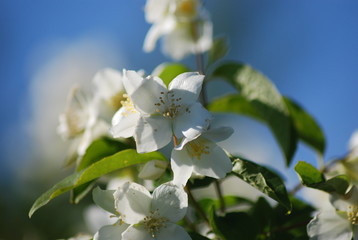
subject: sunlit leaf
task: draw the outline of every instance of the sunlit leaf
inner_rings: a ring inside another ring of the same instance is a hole
[[[322,173],[310,164],[303,161],[301,161],[296,164],[295,169],[301,179],[302,184],[308,187],[324,191],[330,193],[335,192],[342,195],[345,194],[350,184],[347,176],[343,175],[339,175],[332,178],[326,180]]]
[[[182,64],[176,63],[164,63],[160,65],[153,71],[153,75],[155,75],[161,78],[166,85],[168,86],[171,81],[178,75],[185,72],[189,72],[191,71],[189,68]]]
[[[166,160],[166,158],[161,154],[157,152],[154,152],[142,154],[137,153],[136,150],[129,149],[117,153],[108,157],[106,157],[99,161],[94,163],[86,168],[67,177],[55,185],[49,190],[39,197],[35,202],[30,210],[29,214],[30,218],[34,212],[38,209],[46,204],[51,200],[56,197],[72,189],[95,179],[111,172],[127,167],[157,159],[158,160]]]
[[[275,200],[281,204],[289,211],[291,210],[291,204],[287,192],[286,188],[282,179],[275,173],[267,168],[253,162],[239,158],[234,161],[233,174],[246,182],[268,196]]]
[[[267,124],[270,128],[282,150],[286,159],[286,164],[289,165],[295,152],[297,145],[297,136],[290,115],[283,98],[271,81],[263,75],[249,66],[247,65],[236,63],[227,63],[218,67],[213,73],[213,77],[218,77],[227,81],[239,90],[241,98],[226,97],[230,99],[224,100],[220,99],[217,101],[234,101],[240,105],[236,106],[235,105],[229,106],[223,105],[219,106],[219,103],[212,103],[216,105],[215,111],[231,111],[236,113],[247,114],[260,120]]]

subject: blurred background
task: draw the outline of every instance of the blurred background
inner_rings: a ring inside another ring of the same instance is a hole
[[[37,0],[1,0],[0,5],[0,113],[0,239],[53,239],[70,237],[79,231],[89,231],[83,221],[82,211],[90,199],[77,206],[68,205],[68,196],[58,198],[36,213],[30,221],[27,216],[28,210],[37,197],[69,172],[63,167],[64,153],[68,147],[56,134],[59,114],[64,110],[68,91],[75,82],[84,86],[89,85],[95,72],[104,67],[123,68],[136,70],[143,69],[149,74],[159,63],[172,61],[162,54],[158,45],[154,52],[147,54],[142,51],[143,40],[150,26],[144,19],[144,0],[105,0],[63,0],[59,1]],[[316,118],[325,132],[327,147],[324,157],[325,161],[344,155],[348,150],[348,142],[351,135],[358,127],[357,95],[358,61],[358,2],[354,0],[305,0],[297,1],[275,0],[269,1],[247,0],[205,0],[204,4],[211,14],[215,35],[227,36],[231,47],[230,54],[225,58],[248,63],[266,75],[274,82],[281,93],[294,99]],[[299,181],[291,169],[285,171],[283,157],[269,130],[260,123],[239,115],[234,121],[238,125],[235,134],[237,141],[236,151],[255,161],[274,165],[276,169],[283,172],[290,188]],[[316,164],[316,153],[300,143],[293,166],[297,160],[303,160]],[[194,57],[188,57],[183,62],[194,68]]]

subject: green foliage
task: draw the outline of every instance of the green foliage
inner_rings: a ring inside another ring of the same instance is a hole
[[[307,144],[316,150],[321,154],[323,154],[325,149],[325,138],[323,132],[318,124],[310,114],[309,114],[297,103],[287,97],[284,97],[284,100],[289,110],[295,128],[297,132],[299,138]]]
[[[225,101],[231,101],[235,100],[235,104],[240,104],[230,106],[231,110],[236,113],[247,114],[250,116],[262,121],[268,125],[272,131],[282,150],[286,159],[286,164],[289,165],[296,149],[297,143],[297,137],[290,115],[283,98],[271,81],[263,75],[249,66],[247,65],[236,63],[227,63],[218,67],[213,73],[213,77],[218,77],[226,80],[240,91],[240,97],[231,98]],[[209,110],[226,111],[226,105],[221,105],[221,109],[216,102],[216,108],[212,110],[209,106]]]
[[[76,173],[84,169],[94,163],[106,157],[114,154],[119,151],[129,148],[127,145],[121,142],[111,139],[107,137],[104,137],[94,141],[87,149],[79,164],[76,169]],[[94,181],[91,181],[75,188],[71,192],[70,202],[73,203],[78,204],[92,189],[95,186]]]
[[[157,160],[161,160],[166,161],[166,158],[161,154],[157,152],[154,152],[142,154],[137,153],[134,149],[127,149],[129,150],[124,150],[117,153],[108,157],[106,157],[90,165],[86,168],[67,177],[55,185],[49,190],[39,197],[35,202],[30,210],[29,215],[31,217],[33,213],[41,207],[47,204],[51,200],[56,197],[74,188],[91,181],[111,172],[127,167],[157,159]]]
[[[182,73],[191,71],[188,67],[182,64],[176,63],[163,63],[156,68],[155,72],[154,76],[155,75],[161,78],[166,85],[167,87],[171,81],[178,75]]]
[[[224,37],[219,37],[214,40],[213,45],[208,54],[208,66],[212,65],[214,63],[222,58],[228,53],[229,47],[227,41],[228,40]]]
[[[192,240],[209,240],[209,239],[197,233],[193,232],[189,232],[189,234]]]
[[[236,196],[224,196],[223,198],[226,208],[229,208],[245,204],[246,205],[252,205],[253,203],[252,201],[245,198],[240,197]],[[221,202],[222,201],[209,198],[204,198],[199,201],[199,204],[204,211],[205,212],[209,212],[212,207],[213,207],[216,209],[222,208],[221,207]]]
[[[277,174],[267,168],[255,163],[248,160],[241,159],[237,158],[234,162],[233,173],[236,176],[240,178],[263,193],[275,200],[285,207],[287,211],[290,211],[292,207],[283,181]]]
[[[295,170],[301,179],[302,184],[308,187],[324,191],[330,193],[337,193],[342,195],[345,194],[350,184],[347,176],[343,175],[339,175],[332,178],[328,180],[326,180],[323,174],[318,170],[310,164],[303,161],[299,161],[295,167]]]

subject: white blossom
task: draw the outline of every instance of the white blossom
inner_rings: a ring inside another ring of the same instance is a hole
[[[149,180],[154,180],[158,178],[163,175],[165,171],[168,166],[168,162],[167,161],[157,160],[154,160],[147,162],[140,171],[138,175],[139,178]]]
[[[122,107],[113,117],[111,132],[114,137],[127,137],[134,136],[137,146],[137,151],[141,153],[154,151],[167,145],[173,139],[179,139],[183,137],[192,139],[199,135],[203,128],[208,125],[211,115],[197,100],[200,93],[204,76],[197,73],[191,72],[181,74],[174,78],[167,88],[161,79],[155,76],[142,77],[137,73],[133,71],[126,71],[124,75],[123,83],[128,96]]]
[[[222,127],[204,132],[198,137],[194,139],[184,139],[180,145],[173,149],[171,157],[171,166],[174,173],[174,177],[173,182],[180,186],[185,185],[193,173],[216,178],[224,178],[226,174],[232,170],[232,164],[230,159],[222,148],[217,145],[216,142],[225,140],[233,133],[233,129],[228,127]]]
[[[170,183],[163,184],[156,188],[152,194],[144,187],[136,183],[127,182],[120,187],[115,191],[108,191],[104,194],[99,190],[93,195],[97,195],[96,203],[105,207],[104,208],[118,216],[120,220],[114,225],[108,225],[101,228],[96,234],[94,239],[99,240],[129,240],[133,239],[138,240],[152,240],[150,239],[165,240],[169,239],[176,240],[189,240],[191,239],[187,232],[180,226],[175,224],[185,216],[188,205],[187,195],[183,189]],[[112,200],[108,197],[112,194]],[[103,200],[98,201],[102,196]]]
[[[148,22],[153,24],[148,32],[144,42],[144,50],[148,52],[152,51],[155,47],[157,40],[161,37],[163,37],[163,51],[171,57],[177,60],[179,60],[191,53],[195,54],[207,51],[212,45],[212,24],[205,10],[201,9],[200,2],[199,0],[148,0],[145,8],[146,18]]]
[[[311,221],[307,226],[308,235],[310,239],[317,240],[352,240],[350,239],[358,240],[358,190],[354,185],[349,192],[343,198],[339,196],[333,195],[331,199],[331,202],[335,209],[327,209],[324,211],[318,213]]]

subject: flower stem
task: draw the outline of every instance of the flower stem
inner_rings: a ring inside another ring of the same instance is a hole
[[[220,183],[219,180],[215,180],[214,183],[215,188],[219,199],[220,205],[220,211],[223,213],[225,213],[226,209],[226,206],[223,196]]]
[[[188,194],[189,199],[198,213],[202,218],[208,225],[209,227],[210,225],[209,220],[205,213],[199,204],[194,197],[190,189],[189,184],[188,183],[185,187],[185,189]]]

